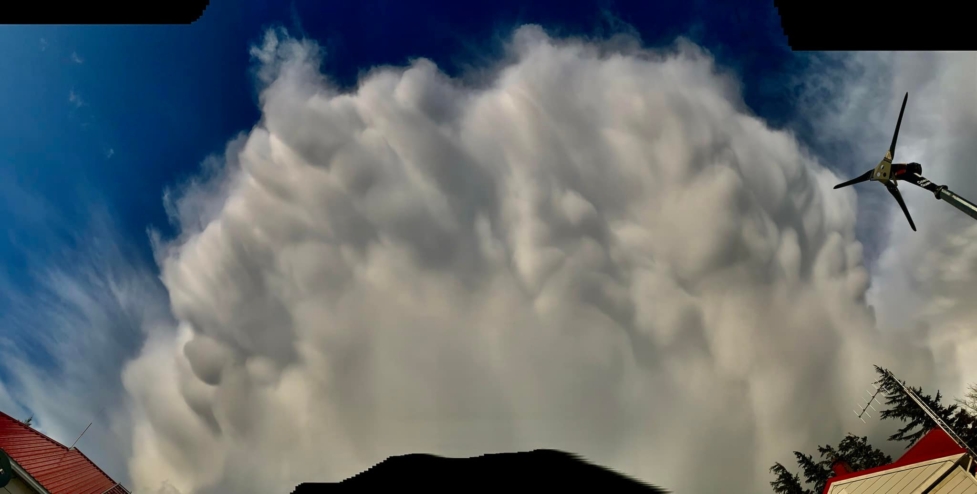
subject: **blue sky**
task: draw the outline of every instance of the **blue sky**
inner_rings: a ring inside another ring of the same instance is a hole
[[[10,219],[0,250],[9,277],[26,284],[24,250],[37,254],[58,250],[85,222],[87,203],[101,201],[147,257],[149,253],[144,231],[150,226],[171,234],[161,199],[163,188],[176,185],[198,170],[204,156],[221,152],[228,139],[256,124],[259,115],[247,47],[259,40],[265,28],[278,25],[320,42],[327,52],[322,70],[342,87],[353,87],[362,72],[377,65],[401,65],[423,55],[452,76],[491,66],[501,56],[502,43],[516,26],[536,22],[557,35],[602,37],[621,32],[636,32],[648,46],[660,46],[684,35],[712,51],[722,66],[743,78],[744,98],[749,108],[774,126],[787,126],[796,112],[791,76],[805,71],[809,56],[793,54],[786,45],[775,8],[759,3],[684,2],[663,7],[642,2],[531,2],[505,1],[463,6],[456,2],[250,2],[213,1],[200,21],[188,26],[7,26],[0,35],[4,50],[2,92],[8,114],[1,123],[2,172],[18,193],[32,198],[0,202],[4,216]]]
[[[902,92],[878,80],[891,75],[906,86],[924,87],[911,63],[845,54],[792,53],[787,46],[775,8],[762,2],[645,2],[499,1],[478,3],[438,1],[287,2],[215,0],[197,23],[187,26],[4,26],[0,35],[0,211],[4,232],[0,239],[0,340],[6,349],[22,353],[22,362],[0,365],[0,408],[18,415],[37,413],[36,424],[59,440],[70,442],[91,419],[97,421],[80,446],[112,475],[128,483],[144,474],[128,462],[143,445],[133,443],[133,427],[145,418],[134,412],[114,415],[113,409],[137,410],[153,399],[134,390],[123,369],[136,357],[155,358],[144,344],[155,337],[176,339],[176,331],[152,328],[211,320],[184,307],[171,313],[169,304],[173,289],[216,285],[162,280],[150,241],[150,229],[169,239],[180,233],[180,225],[170,223],[162,196],[167,189],[182,190],[208,156],[220,156],[234,136],[250,132],[263,116],[252,48],[261,45],[269,28],[284,27],[293,38],[314,41],[323,51],[320,69],[337,87],[354,92],[376,66],[404,67],[423,56],[452,78],[495,72],[517,27],[539,24],[549,36],[605,42],[614,35],[637,36],[645,47],[668,47],[681,35],[704,48],[715,58],[717,68],[737,79],[745,107],[736,109],[775,129],[786,129],[828,169],[845,178],[871,166],[876,153],[888,144],[892,113],[887,92]],[[873,210],[880,221],[858,222],[857,237],[864,245],[864,256],[847,251],[849,270],[863,262],[872,269],[888,245],[890,210],[878,210],[880,192],[858,192],[858,214]],[[907,154],[924,149],[915,134],[933,114],[904,122]],[[850,213],[843,193],[818,212],[829,225]],[[778,143],[758,159],[784,151]],[[142,408],[152,424],[166,422]],[[857,273],[844,286],[861,286]],[[136,364],[131,375],[150,372]]]
[[[635,30],[651,47],[667,43],[684,34],[712,51],[724,65],[744,78],[745,100],[751,109],[776,126],[791,120],[793,99],[782,81],[804,67],[804,61],[787,50],[774,8],[757,4],[720,6],[700,1],[661,7],[635,2],[496,2],[472,6],[451,2],[248,2],[241,4],[216,0],[199,21],[189,26],[7,26],[0,35],[4,50],[2,92],[8,114],[0,123],[0,145],[7,200],[0,203],[7,230],[0,242],[0,251],[8,278],[28,291],[27,252],[40,264],[84,233],[91,203],[106,208],[142,255],[151,260],[145,233],[148,226],[172,235],[161,199],[164,188],[175,186],[197,171],[206,155],[222,152],[226,141],[257,123],[259,114],[247,46],[257,42],[267,27],[281,26],[319,41],[327,50],[323,70],[341,86],[353,87],[362,72],[377,65],[402,65],[419,56],[429,58],[451,76],[494,64],[501,54],[503,40],[520,24],[537,23],[558,34],[599,37]]]

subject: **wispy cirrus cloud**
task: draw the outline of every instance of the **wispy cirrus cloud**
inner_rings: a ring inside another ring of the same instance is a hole
[[[84,60],[78,53],[73,51],[70,56],[70,59],[73,63],[78,64],[83,64]]]
[[[26,418],[24,409],[11,394],[6,388],[6,386],[2,380],[0,380],[0,409],[5,413],[21,420],[25,420]]]
[[[65,225],[49,206],[44,223],[33,226],[42,235],[45,229],[74,232],[77,250],[23,251],[28,265],[28,280],[16,282],[0,275],[0,347],[4,357],[0,363],[0,410],[21,415],[33,414],[35,427],[68,445],[92,422],[78,446],[113,477],[128,483],[127,459],[131,451],[132,427],[127,395],[122,385],[120,370],[129,359],[137,355],[147,334],[165,332],[165,327],[174,327],[167,305],[167,296],[150,263],[143,261],[128,240],[121,237],[108,212],[88,203],[90,223],[79,228]],[[33,196],[25,190],[22,195]]]

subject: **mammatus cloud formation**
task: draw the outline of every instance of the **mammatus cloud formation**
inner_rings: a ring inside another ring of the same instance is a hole
[[[871,366],[926,355],[883,338],[865,301],[869,280],[855,236],[855,193],[830,190],[841,178],[826,170],[786,132],[773,130],[745,110],[735,81],[719,73],[708,55],[684,41],[666,51],[610,51],[596,44],[551,39],[535,26],[517,30],[510,45],[511,60],[488,85],[463,87],[423,59],[404,69],[376,69],[351,93],[339,93],[319,71],[319,47],[272,31],[255,50],[263,116],[259,125],[229,145],[224,163],[211,162],[207,175],[168,199],[169,211],[183,231],[175,240],[157,242],[157,253],[179,331],[154,333],[122,378],[135,406],[131,476],[137,490],[190,493],[283,491],[301,481],[342,479],[392,454],[423,451],[457,456],[542,447],[565,449],[679,492],[754,492],[768,489],[770,463],[790,460],[790,451],[832,440],[850,429],[851,402],[873,378]]]

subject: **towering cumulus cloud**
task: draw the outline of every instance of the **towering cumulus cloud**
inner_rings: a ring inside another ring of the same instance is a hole
[[[158,333],[123,375],[136,407],[131,473],[135,486],[169,493],[282,492],[302,481],[342,479],[392,454],[415,452],[464,455],[542,447],[565,449],[679,492],[753,492],[766,488],[770,463],[843,433],[853,400],[872,379],[871,362],[886,363],[865,298],[869,280],[854,233],[854,192],[829,190],[841,180],[805,152],[790,134],[769,128],[744,108],[735,81],[719,73],[708,55],[683,41],[665,52],[611,50],[597,44],[549,39],[538,27],[517,30],[506,63],[487,84],[472,86],[450,79],[429,62],[374,70],[351,92],[340,92],[320,73],[317,45],[272,32],[254,51],[263,117],[259,125],[229,145],[224,161],[168,200],[182,234],[156,247],[179,329],[176,339]]]

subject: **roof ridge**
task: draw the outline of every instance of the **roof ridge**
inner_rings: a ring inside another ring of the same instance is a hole
[[[70,454],[72,450],[77,453],[109,480],[116,485],[122,485],[103,470],[89,458],[78,448],[66,446],[49,436],[22,422],[0,410],[0,416],[7,418],[18,424],[23,428],[39,436],[63,449],[65,455]]]

